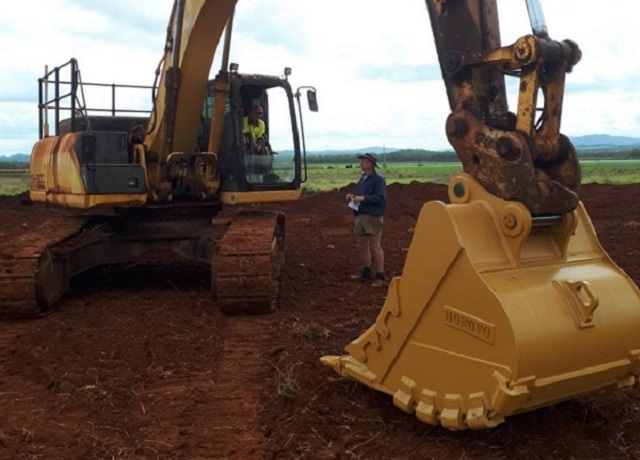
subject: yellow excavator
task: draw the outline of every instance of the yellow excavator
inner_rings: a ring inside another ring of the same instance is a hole
[[[347,355],[324,357],[322,361],[339,373],[393,396],[393,404],[422,421],[455,430],[493,428],[507,416],[601,389],[632,386],[640,372],[640,291],[604,252],[579,196],[580,167],[570,140],[559,132],[566,75],[580,59],[580,50],[573,41],[554,41],[548,35],[538,0],[526,0],[533,31],[505,48],[500,41],[496,0],[426,0],[451,111],[446,123],[447,136],[463,164],[464,173],[450,179],[448,204],[432,201],[422,207],[402,274],[391,281],[384,305],[374,325],[346,347]],[[77,100],[79,72],[71,74],[71,119],[59,121],[60,97],[57,75],[53,75],[55,135],[49,135],[46,115],[41,138],[32,149],[30,198],[82,211],[45,221],[42,225],[0,246],[0,312],[43,313],[67,290],[71,276],[100,264],[194,261],[210,264],[218,306],[229,312],[272,311],[284,234],[282,214],[252,213],[216,219],[223,204],[252,203],[298,199],[304,160],[298,135],[293,94],[286,78],[242,75],[226,62],[235,0],[176,0],[168,31],[158,90],[146,129],[139,129],[132,117],[91,117]],[[257,158],[243,140],[243,118],[256,99],[269,115],[274,101],[271,90],[283,91],[292,128],[294,151],[286,168],[283,154]],[[222,69],[213,83],[207,80],[214,52],[227,26]],[[505,76],[519,78],[517,112],[508,111]],[[314,90],[309,91],[311,109],[317,109]],[[43,97],[40,111],[49,107],[48,97]]]
[[[285,68],[284,77],[242,74],[229,59],[235,1],[175,0],[169,24],[164,52],[152,90],[153,107],[149,115],[131,116],[134,110],[116,107],[116,94],[136,87],[106,85],[112,92],[112,107],[92,110],[85,105],[84,96],[92,84],[83,83],[76,59],[47,72],[40,82],[40,138],[33,147],[30,163],[30,197],[32,201],[50,203],[76,211],[52,219],[10,241],[0,243],[0,314],[28,316],[45,313],[69,288],[71,278],[91,268],[103,265],[193,263],[211,266],[212,286],[218,308],[229,313],[256,313],[272,311],[276,305],[278,278],[284,255],[284,215],[279,212],[234,212],[231,205],[274,202],[299,199],[306,171],[300,90],[306,90],[310,110],[317,111],[316,89],[302,86],[294,93],[289,82],[290,68]],[[265,132],[258,140],[246,134],[245,119],[254,105],[262,106]],[[224,34],[221,70],[213,81],[208,80],[215,52]],[[293,151],[274,151],[277,146],[293,146]],[[220,218],[223,205],[230,205],[231,211]],[[53,119],[54,134],[50,134],[49,118]]]
[[[611,260],[600,245],[593,226],[578,194],[581,178],[576,152],[568,138],[560,133],[565,77],[582,58],[578,46],[570,40],[554,41],[549,36],[538,0],[526,0],[533,31],[508,47],[501,44],[496,0],[426,0],[451,112],[446,122],[446,134],[462,163],[464,172],[451,178],[448,188],[450,204],[427,202],[421,210],[401,276],[391,280],[384,305],[374,324],[345,348],[348,355],[322,357],[322,361],[339,373],[392,396],[394,405],[425,423],[443,426],[451,430],[491,428],[504,421],[505,417],[606,388],[631,387],[640,373],[640,293],[630,278]],[[519,78],[517,112],[508,111],[505,76]]]

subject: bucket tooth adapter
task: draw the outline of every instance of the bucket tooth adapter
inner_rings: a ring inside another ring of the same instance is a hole
[[[488,192],[468,174],[454,175],[449,184],[450,205],[435,201],[426,203],[421,210],[401,277],[391,280],[385,304],[374,325],[346,347],[347,355],[322,357],[322,362],[339,373],[393,396],[394,405],[408,413],[414,413],[420,421],[454,430],[492,428],[509,416],[603,389],[631,387],[640,373],[640,292],[628,276],[610,259],[598,242],[596,232],[581,202],[573,212],[550,216],[534,217],[522,203],[504,200]]]

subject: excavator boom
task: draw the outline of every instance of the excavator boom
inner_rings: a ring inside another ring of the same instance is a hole
[[[173,9],[167,30],[165,53],[163,59],[158,92],[144,142],[151,185],[160,200],[166,199],[166,195],[170,193],[166,179],[166,173],[168,156],[174,152],[191,152],[196,150],[196,143],[203,101],[205,97],[208,77],[216,50],[235,8],[236,0],[175,0]]]

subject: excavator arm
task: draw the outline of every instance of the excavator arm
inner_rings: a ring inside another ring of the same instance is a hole
[[[580,168],[574,148],[568,138],[560,133],[565,76],[581,58],[578,45],[569,40],[558,42],[548,37],[538,0],[527,0],[534,33],[520,38],[510,46],[502,46],[498,19],[497,0],[426,0],[441,69],[452,113],[446,123],[447,137],[462,162],[465,171],[476,179],[490,192],[504,199],[522,202],[534,214],[561,214],[577,208],[580,179]],[[508,110],[505,75],[519,78],[517,112],[513,113]]]

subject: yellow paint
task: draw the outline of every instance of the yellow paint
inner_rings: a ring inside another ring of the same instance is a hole
[[[30,176],[44,178],[46,192],[70,194],[82,194],[86,193],[74,147],[78,137],[78,132],[38,140],[32,150],[30,162]],[[34,181],[41,184],[42,180]],[[36,185],[32,180],[32,185]]]
[[[272,202],[291,201],[298,200],[301,195],[301,189],[297,189],[293,190],[284,190],[255,192],[220,192],[220,201],[223,203],[232,205],[237,204],[260,203]]]
[[[139,207],[145,204],[147,200],[147,194],[103,194],[85,195],[63,194],[51,193],[47,194],[40,192],[31,191],[30,198],[34,201],[42,201],[66,207],[85,209],[100,207]]]
[[[122,207],[139,207],[147,202],[147,193],[135,194],[86,194],[80,168],[75,150],[75,144],[80,133],[70,133],[58,136],[46,138],[38,141],[33,148],[30,161],[30,199],[39,202],[46,202],[66,207],[85,209],[99,207],[117,206]]]

